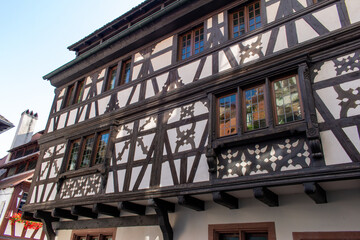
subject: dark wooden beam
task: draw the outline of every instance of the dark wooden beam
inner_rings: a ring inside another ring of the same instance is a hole
[[[326,192],[318,183],[314,182],[303,183],[305,192],[316,204],[320,204],[327,203],[327,199]]]
[[[156,208],[157,206],[161,205],[162,207],[162,208],[166,209],[167,212],[171,212],[171,213],[175,212],[175,204],[161,199],[156,198],[154,199],[150,199],[148,202],[148,206]]]
[[[116,207],[100,203],[97,203],[93,205],[92,212],[93,212],[97,214],[102,214],[111,216],[115,217],[119,217],[120,215],[120,210]]]
[[[39,211],[35,211],[34,216],[35,218],[40,219],[43,224],[43,229],[48,240],[55,240],[56,235],[54,230],[52,227],[52,223],[54,222],[58,222],[59,220],[59,218],[54,218],[50,212],[48,212],[37,210]]]
[[[163,234],[163,239],[166,240],[173,240],[173,230],[171,225],[169,221],[168,214],[169,210],[173,212],[175,211],[175,204],[164,200],[158,199],[152,199],[151,202],[156,212],[161,230]]]
[[[270,207],[275,207],[279,206],[278,195],[268,189],[269,188],[263,187],[253,188],[254,196],[255,198],[264,203]]]
[[[76,229],[85,229],[108,228],[123,227],[146,226],[158,226],[158,216],[154,214],[155,215],[139,216],[131,216],[116,218],[103,218],[84,220],[77,220],[75,225],[73,221],[64,221],[52,223],[55,230]]]
[[[178,201],[179,205],[181,205],[197,211],[204,211],[205,209],[205,205],[204,201],[198,199],[190,196],[191,195],[183,195],[178,197]]]
[[[41,219],[34,218],[34,214],[29,212],[23,212],[21,218],[24,220],[39,222],[41,222]]]
[[[213,197],[213,201],[216,203],[226,207],[230,209],[238,209],[238,199],[235,197],[225,192],[219,191],[221,192],[214,192],[212,193]]]
[[[71,209],[71,214],[75,215],[76,216],[81,216],[96,219],[98,216],[98,214],[93,212],[91,208],[88,208],[80,206],[72,206]]]
[[[146,206],[130,202],[126,201],[125,201],[118,203],[118,208],[119,210],[123,210],[128,212],[140,215],[145,215],[146,207]]]
[[[59,208],[55,208],[54,210],[53,208],[52,215],[53,217],[62,218],[70,219],[73,220],[77,220],[78,218],[78,216],[73,215],[70,210],[67,210]]]

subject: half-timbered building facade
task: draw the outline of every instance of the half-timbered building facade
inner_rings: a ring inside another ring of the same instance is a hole
[[[225,239],[279,239],[359,239],[360,131],[360,2],[356,0],[148,0],[68,48],[78,54],[75,59],[43,77],[56,87],[54,100],[44,135],[40,141],[40,158],[25,209],[27,215],[42,219],[46,227],[48,239],[142,239],[146,240]]]

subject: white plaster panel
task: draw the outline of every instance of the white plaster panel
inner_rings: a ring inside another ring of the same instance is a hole
[[[177,135],[176,128],[172,128],[172,129],[167,130],[167,133],[168,135],[171,148],[171,151],[174,152],[176,147]]]
[[[41,202],[41,196],[44,188],[44,184],[42,184],[38,186],[38,189],[37,202]]]
[[[40,239],[41,237],[42,231],[40,231],[42,230],[38,231],[34,237],[34,239]],[[45,240],[45,239],[44,238],[44,240]]]
[[[86,100],[87,97],[90,89],[90,87],[86,87],[84,90],[82,98],[82,101]]]
[[[318,123],[324,123],[325,121],[317,109],[316,108],[316,112]]]
[[[169,114],[170,114],[170,116],[168,120],[168,124],[179,121],[180,119],[181,108],[174,108],[176,109],[172,109]]]
[[[329,31],[333,31],[337,29],[341,28],[341,25],[336,5],[333,5],[329,7],[320,11],[313,13],[313,16],[319,20]]]
[[[353,126],[349,127],[343,128],[344,131],[348,137],[357,149],[359,153],[360,151],[360,139],[357,127],[356,126]]]
[[[61,114],[59,118],[57,129],[59,129],[64,128],[67,115],[69,114],[67,113],[63,113],[65,114]]]
[[[157,124],[157,117],[155,116],[149,116],[151,117],[144,118],[140,120],[139,125],[139,130],[141,131],[145,131],[151,129],[156,128]]]
[[[150,186],[150,180],[151,176],[152,164],[149,164],[147,167],[147,168],[145,172],[142,180],[140,184],[138,189],[140,190],[141,189],[148,189]]]
[[[116,236],[116,240],[128,239],[139,240],[163,240],[162,233],[159,227],[157,226],[150,226],[142,227],[138,226],[136,227],[125,227],[117,228]]]
[[[135,63],[144,59],[144,58],[140,53],[136,53],[134,56],[134,63]]]
[[[63,158],[58,158],[54,160],[52,165],[49,177],[49,179],[52,178],[56,177],[57,175],[56,173],[60,171],[60,168],[62,164],[63,160]]]
[[[133,122],[121,126],[119,131],[116,137],[117,138],[121,138],[127,136],[128,136],[132,133],[134,124]]]
[[[201,139],[205,129],[207,122],[207,120],[202,120],[204,121],[200,121],[196,122],[195,133],[195,137],[194,139],[196,147],[200,147],[199,144],[200,146]]]
[[[225,51],[219,51],[219,72],[222,72],[223,71],[231,68],[231,66],[224,52]]]
[[[305,0],[297,0],[304,8],[307,7],[307,1]]]
[[[209,112],[208,109],[204,103],[200,101],[196,102],[195,101],[194,110],[194,115],[196,116],[208,113]]]
[[[231,45],[230,49],[232,52],[235,58],[238,63],[240,62],[240,48],[238,44],[236,44],[232,46]]]
[[[25,235],[25,238],[30,238],[35,230],[36,229],[32,229],[28,228]]]
[[[40,176],[40,180],[42,180],[46,179],[48,171],[49,171],[49,163],[50,165],[49,161],[45,161],[47,162],[43,162],[41,165],[41,172],[42,176]]]
[[[213,17],[207,19],[207,28],[210,29],[212,28],[212,18]]]
[[[140,85],[139,83],[138,85],[134,86],[136,88],[132,98],[130,102],[130,104],[132,104],[138,102],[139,99]]]
[[[55,240],[60,240],[71,239],[72,235],[72,230],[58,230],[57,229],[56,234]]]
[[[162,92],[163,88],[164,87],[168,77],[169,73],[167,71],[167,73],[157,76],[156,78],[158,86],[159,92]]]
[[[113,171],[109,172],[107,180],[106,189],[106,194],[113,193],[114,193],[115,189],[114,191],[114,185],[113,172],[111,172]]]
[[[208,35],[205,37],[207,37],[207,41],[209,41],[211,35],[210,32],[206,34]],[[214,47],[213,46],[213,43],[211,41],[210,48]]]
[[[170,65],[171,64],[172,52],[173,51],[169,51],[157,57],[151,59],[151,63],[152,63],[154,71],[156,71],[160,69]]]
[[[85,120],[86,111],[87,109],[87,105],[85,105],[83,111],[80,113],[79,122],[81,122]],[[79,110],[80,112],[80,109]]]
[[[94,117],[95,117],[96,113],[96,106],[94,102],[93,102],[90,107],[90,111],[89,118],[90,119]]]
[[[103,69],[102,69],[100,73],[98,78],[100,78],[98,79],[104,78],[106,70],[106,68],[105,68]]]
[[[35,197],[37,189],[37,186],[35,186],[32,193],[30,203],[35,203]]]
[[[3,220],[6,213],[6,211],[8,208],[9,204],[11,200],[12,195],[14,191],[14,188],[12,187],[7,187],[9,188],[1,189],[0,190],[0,204],[1,202],[0,209],[0,215],[1,213],[0,219],[1,224]]]
[[[56,187],[55,187],[50,194],[49,201],[51,201],[55,200],[56,194],[57,192]]]
[[[112,96],[108,96],[106,97],[105,97],[99,100],[98,101],[99,115],[101,115],[105,113],[107,106],[110,100],[110,97]]]
[[[220,30],[223,36],[225,35],[225,31],[224,27],[220,27]]]
[[[151,97],[155,96],[155,91],[153,87],[152,81],[151,79],[147,81],[146,90],[145,97],[146,99]]]
[[[277,12],[278,12],[279,4],[280,6],[280,1],[278,1],[270,5],[266,8],[267,22],[267,23],[271,23],[271,22],[275,21]]]
[[[334,135],[331,130],[329,130],[320,133],[323,148],[324,156],[325,161],[326,165],[331,165],[347,163],[353,162],[351,160],[340,144],[336,137]]]
[[[118,190],[119,192],[123,192],[124,181],[126,172],[126,169],[121,169],[123,170],[119,170],[117,171],[118,179],[118,185],[119,189]]]
[[[196,72],[200,62],[200,60],[196,60],[198,61],[191,62],[191,63],[181,67],[178,70],[179,75],[181,79],[182,83],[187,84],[193,82],[193,80],[195,76]]]
[[[132,90],[132,87],[128,87],[130,88],[127,88],[119,92],[118,93],[118,100],[119,106],[120,108],[125,107],[126,104],[128,100]]]
[[[345,0],[345,1],[351,24],[355,23],[359,21],[360,21],[360,16],[359,11],[360,13],[360,7],[359,0]]]
[[[207,56],[206,61],[202,70],[200,77],[200,79],[207,77],[212,75],[212,56],[210,55],[211,56]]]
[[[7,235],[11,235],[11,226],[10,221],[8,221],[4,234]]]
[[[150,147],[154,138],[155,134],[154,132],[153,134],[151,134],[139,137],[138,138],[135,149],[134,160],[134,161],[142,159],[145,159],[147,156],[147,154],[144,154],[141,146],[140,143],[139,138],[140,140],[141,138],[144,145],[148,152],[150,149]]]
[[[103,84],[104,81],[98,81],[96,84],[97,90],[97,94],[100,95],[101,93],[102,88]]]
[[[155,54],[160,51],[172,46],[173,40],[173,36],[170,37],[162,41],[157,44],[156,45],[152,54]]]
[[[61,108],[61,107],[63,100],[61,99],[62,100],[58,100],[57,103],[56,110],[54,111],[58,112]]]
[[[360,79],[357,80],[340,84],[340,87],[345,91],[349,91],[349,89],[354,96],[355,97],[359,95],[359,91],[357,90],[356,89],[360,87]],[[350,108],[347,112],[347,117],[355,116],[360,115],[360,101],[358,100],[354,102],[357,104],[356,108]],[[345,102],[350,100],[346,98],[341,101]]]
[[[204,155],[205,154],[201,155],[200,161],[197,169],[196,172],[194,180],[194,183],[198,182],[209,181],[209,176],[207,160],[206,156]]]
[[[57,148],[57,154],[61,154],[65,152],[65,144],[61,144],[57,145],[57,146],[56,150]]]
[[[220,24],[224,22],[224,13],[222,12],[218,14],[218,24]]]
[[[279,29],[278,35],[276,41],[274,48],[274,52],[275,52],[288,48],[287,41],[287,37],[286,33],[285,26],[281,26]]]
[[[263,34],[262,33],[261,44],[261,50],[265,57],[269,41],[271,35],[271,31],[269,31],[267,32]]]
[[[160,187],[173,186],[174,184],[173,179],[171,173],[170,166],[168,161],[162,163],[161,174],[160,183]]]
[[[137,166],[139,167],[133,167],[132,170],[131,178],[130,183],[129,190],[132,191],[136,182],[137,179],[142,168],[142,166]]]
[[[191,156],[187,158],[187,174],[186,179],[188,179],[190,175],[192,168],[193,170],[193,165],[195,158],[195,156]]]
[[[15,225],[12,226],[15,228],[14,235],[17,237],[21,237],[23,229],[24,229],[24,223],[22,223],[16,222]]]
[[[50,118],[48,130],[49,133],[54,131],[54,118]]]
[[[69,112],[69,116],[67,124],[67,126],[70,126],[74,124],[75,122],[76,117],[77,113],[77,109],[74,109]]]
[[[60,97],[64,96],[65,90],[65,88],[63,88],[60,92],[58,97]]]
[[[300,19],[295,21],[297,35],[299,43],[312,39],[319,36],[315,30],[303,19]]]
[[[320,82],[326,80],[330,78],[336,77],[336,73],[334,63],[333,61],[326,61],[321,67],[319,71],[315,71],[317,70],[314,71],[318,73],[317,74],[314,79],[314,83]]]
[[[136,80],[137,79],[141,69],[142,65],[142,63],[137,65],[136,64],[133,68],[132,75],[132,80]]]
[[[129,154],[129,149],[130,143],[126,149],[126,145],[125,143],[129,141],[122,141],[120,142],[115,144],[115,149],[116,153],[115,153],[118,158],[119,156],[119,155],[122,151],[123,153],[122,157],[118,160],[117,159],[117,164],[127,163]]]
[[[93,82],[92,81],[92,80],[90,76],[89,75],[86,79],[86,84],[84,85],[87,85]]]
[[[53,156],[54,150],[54,146],[52,147],[50,147],[46,150],[43,158],[47,158]]]
[[[320,97],[331,113],[335,119],[339,119],[340,118],[340,114],[341,108],[339,104],[341,103],[341,101],[337,99],[338,95],[332,86],[327,88],[321,89],[316,91]]]
[[[46,201],[47,197],[49,196],[50,192],[51,189],[54,184],[55,183],[50,183],[46,185],[44,197],[44,201]]]

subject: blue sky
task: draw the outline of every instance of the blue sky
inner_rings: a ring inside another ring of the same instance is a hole
[[[35,131],[44,130],[52,103],[55,89],[41,77],[75,58],[75,53],[70,51],[66,48],[144,1],[142,0],[134,0],[130,1],[118,0],[63,0],[59,1],[39,0],[34,1],[26,0],[15,0],[7,1],[0,1],[0,99],[0,114],[13,123],[15,127],[0,135],[0,158],[6,155],[10,147],[22,112],[28,109],[38,113],[39,117]]]

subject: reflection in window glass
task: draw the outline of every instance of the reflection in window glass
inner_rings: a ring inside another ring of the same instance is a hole
[[[296,77],[293,76],[288,78],[274,82],[274,89],[276,109],[277,120],[277,124],[282,124],[302,119],[300,100],[299,94]]]
[[[76,168],[76,162],[78,157],[80,144],[80,139],[79,139],[72,142],[71,147],[70,156],[69,161],[68,170],[75,170]]]
[[[220,98],[219,99],[219,135],[220,137],[234,134],[237,132],[236,129],[236,94],[231,95]]]
[[[122,78],[121,84],[125,84],[130,82],[131,65],[131,59],[129,59],[123,63],[122,70],[122,75],[121,80]]]
[[[219,240],[239,240],[239,234],[237,233],[223,233],[225,234],[220,234],[219,236]]]
[[[245,96],[246,118],[246,126],[247,130],[252,130],[261,128],[266,127],[265,110],[264,88],[265,87],[261,86],[259,87],[253,88],[245,91]]]
[[[92,151],[94,140],[94,135],[87,137],[84,142],[83,149],[82,159],[80,164],[80,168],[85,167],[86,167],[90,166]]]
[[[98,139],[97,146],[98,146],[96,155],[95,164],[98,164],[104,162],[105,159],[106,147],[108,143],[109,137],[109,133],[104,133],[106,134],[101,134]]]
[[[109,74],[107,82],[106,89],[105,88],[106,92],[108,90],[114,89],[115,87],[116,76],[117,70],[117,66],[114,67],[109,70]]]

